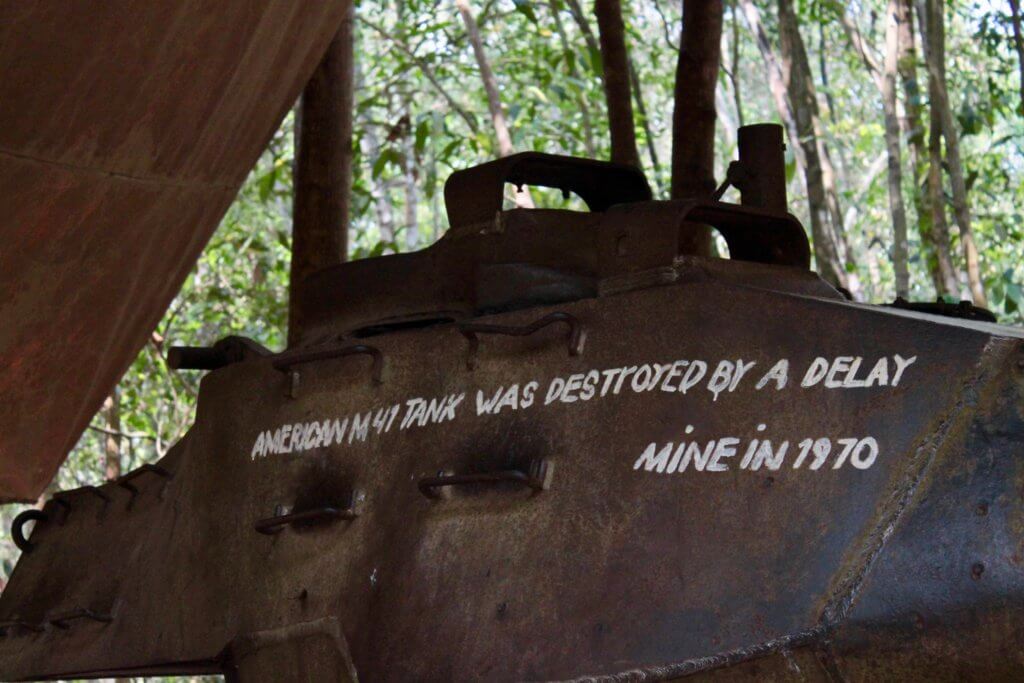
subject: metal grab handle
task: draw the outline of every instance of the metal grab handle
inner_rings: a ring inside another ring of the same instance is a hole
[[[132,481],[143,474],[151,472],[167,480],[173,479],[173,473],[159,465],[148,463],[128,473],[116,480],[116,485],[128,491],[131,495],[128,505],[130,510],[135,498],[139,493],[139,489]]]
[[[123,486],[128,482],[146,473],[150,472],[159,476],[167,480],[173,479],[173,473],[162,466],[150,463],[146,463],[124,475],[118,479],[118,484]]]
[[[470,357],[469,366],[473,368],[473,360],[479,348],[479,334],[498,334],[517,337],[528,336],[552,324],[563,322],[569,327],[568,346],[568,352],[571,357],[581,355],[586,337],[585,330],[577,318],[565,312],[554,312],[524,326],[511,326],[483,323],[463,323],[458,326],[459,331],[470,342]]]
[[[327,521],[340,519],[347,520],[356,519],[359,515],[353,504],[343,509],[328,506],[261,519],[254,523],[254,530],[265,535],[273,535],[278,533],[286,526],[302,522]]]
[[[374,384],[381,384],[383,380],[383,367],[384,363],[383,354],[375,347],[363,344],[358,344],[337,348],[316,348],[283,353],[274,360],[272,365],[277,370],[291,375],[291,381],[289,385],[288,396],[295,398],[298,382],[298,374],[293,370],[294,366],[315,361],[341,358],[354,355],[369,355],[372,359],[372,380]]]
[[[172,346],[169,350],[167,356],[167,366],[173,370],[216,370],[232,363],[228,355],[223,349],[212,347]]]
[[[24,534],[23,527],[25,523],[31,520],[45,522],[49,520],[49,515],[41,510],[35,509],[30,509],[22,512],[13,520],[11,532],[13,542],[23,553],[29,553],[34,549],[35,545],[28,540]]]
[[[553,464],[545,459],[531,461],[526,471],[516,469],[487,472],[432,476],[420,478],[417,484],[419,490],[426,497],[435,499],[439,497],[438,488],[471,484],[509,482],[520,483],[536,491],[549,490],[553,474]]]
[[[603,211],[615,204],[647,201],[651,200],[651,190],[642,171],[629,165],[534,152],[523,152],[452,173],[444,185],[444,198],[450,226],[455,229],[494,219],[495,214],[502,209],[505,184],[542,186],[574,192],[582,198],[591,211]]]
[[[237,362],[241,362],[251,357],[258,357],[268,355],[269,351],[261,345],[247,338],[236,336],[230,336],[218,341],[211,347],[173,346],[169,349],[167,356],[167,366],[173,370],[215,370]]]

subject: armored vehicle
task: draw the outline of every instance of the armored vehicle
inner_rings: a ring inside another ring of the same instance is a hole
[[[869,305],[852,302],[810,270],[806,232],[786,208],[781,131],[771,125],[741,129],[738,160],[729,171],[742,203],[707,200],[654,201],[639,171],[607,163],[528,152],[453,174],[444,190],[451,229],[426,250],[352,262],[317,273],[301,285],[308,316],[298,342],[279,354],[236,336],[208,348],[176,348],[168,359],[174,368],[205,370],[194,428],[163,459],[103,486],[64,491],[17,518],[12,531],[24,553],[0,599],[0,675],[7,680],[216,672],[238,681],[668,680],[685,677],[802,680],[995,680],[1024,676],[1024,350],[1021,334],[968,305]],[[580,196],[590,211],[502,209],[505,184],[555,187]],[[729,257],[705,258],[679,252],[682,239],[708,225],[723,236]]]

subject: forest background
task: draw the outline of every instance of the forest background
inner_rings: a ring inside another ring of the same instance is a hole
[[[447,228],[441,189],[450,172],[517,151],[531,150],[639,163],[659,199],[681,194],[680,147],[690,128],[678,132],[673,154],[673,112],[676,95],[686,98],[692,82],[676,82],[677,62],[720,34],[720,63],[698,95],[715,104],[713,168],[696,182],[720,181],[736,152],[736,127],[755,122],[780,122],[786,127],[789,208],[809,229],[817,271],[862,302],[969,300],[993,311],[1004,324],[1024,323],[1024,244],[1018,200],[1024,196],[1024,55],[1019,0],[727,0],[687,1],[688,21],[712,23],[681,37],[684,3],[676,0],[598,0],[595,7],[572,0],[361,0],[355,8],[353,158],[347,251],[349,260],[420,249],[438,239]],[[283,348],[287,338],[296,116],[294,110],[282,123],[163,319],[73,451],[48,492],[101,482],[161,456],[192,424],[199,381],[197,373],[170,373],[163,359],[171,344],[207,345],[231,333],[250,337],[273,349]],[[5,535],[0,544],[1,581],[12,571],[18,553]],[[544,206],[573,205],[552,192],[533,196]],[[620,15],[622,53],[608,49]],[[6,530],[17,508],[0,509],[0,522]]]

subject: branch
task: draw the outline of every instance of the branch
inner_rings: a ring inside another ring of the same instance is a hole
[[[601,54],[600,47],[585,13],[577,0],[566,0],[566,4],[570,12],[582,33],[590,51],[597,54]]]
[[[129,433],[110,429],[89,424],[88,429],[110,436],[112,436],[129,439],[141,439],[154,441],[157,439],[150,435],[142,433]]]
[[[414,53],[401,41],[389,33],[381,26],[358,14],[358,20],[375,31],[412,60],[424,75],[444,98],[448,102],[449,106],[459,114],[473,133],[479,132],[476,122],[470,113],[455,101],[443,86],[429,63]]]
[[[659,16],[662,24],[666,43],[673,51],[678,52],[680,48],[678,44],[673,39],[671,33],[670,24],[659,3],[658,0],[655,0],[653,4],[655,11]]]
[[[843,12],[840,16],[841,22],[852,47],[858,54],[871,74],[873,78],[877,81],[882,72],[882,68],[876,56],[870,52],[869,48],[865,43],[859,29],[847,13]]]

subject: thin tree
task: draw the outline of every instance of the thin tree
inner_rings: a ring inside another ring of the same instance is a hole
[[[714,165],[714,150],[716,117],[715,96],[721,57],[721,44],[723,9],[722,0],[683,0],[683,22],[674,88],[671,182],[671,197],[708,199],[715,190]],[[680,252],[707,256],[711,255],[711,232],[707,226],[692,225],[684,228],[680,235]]]
[[[885,18],[885,53],[879,86],[883,104],[887,157],[889,206],[893,221],[893,261],[896,296],[909,298],[909,276],[907,220],[902,188],[902,154],[900,140],[900,128],[897,105],[897,83],[899,52],[898,43],[897,0],[888,0]]]
[[[812,212],[824,209],[821,228],[827,236],[826,241],[820,248],[825,253],[826,264],[819,263],[819,268],[826,279],[856,295],[859,288],[856,278],[852,274],[852,262],[848,262],[842,212],[839,204],[835,170],[825,142],[824,130],[805,46],[799,28],[799,23],[791,0],[777,0],[782,74],[796,120],[800,143],[804,149],[809,180],[808,193]],[[816,255],[820,247],[816,244]]]
[[[455,0],[456,6],[463,20],[475,57],[485,91],[490,115],[497,141],[499,155],[503,157],[513,154],[514,149],[507,121],[500,97],[498,83],[484,49],[478,25],[469,4],[468,0]],[[533,208],[533,203],[526,188],[516,188],[515,193],[515,204],[522,208]]]
[[[606,98],[611,146],[611,160],[639,168],[641,164],[636,143],[635,124],[633,114],[629,62],[625,41],[625,31],[620,0],[595,0],[595,13],[598,25],[604,87]]]
[[[647,151],[651,161],[651,176],[657,185],[659,183],[660,165],[656,149],[654,136],[652,132],[643,93],[642,81],[631,55],[628,60],[631,83],[631,89],[642,129],[643,128]]]
[[[853,19],[847,14],[842,14],[842,22],[851,44],[860,56],[880,91],[883,108],[886,151],[889,205],[893,226],[893,244],[892,257],[896,295],[903,298],[909,298],[909,283],[907,221],[902,189],[902,161],[900,124],[897,108],[897,79],[899,55],[899,28],[897,0],[888,0],[885,16],[885,49],[883,59],[881,63],[863,39]]]
[[[945,142],[945,159],[951,184],[954,214],[960,233],[960,238],[967,275],[968,284],[974,304],[983,307],[988,305],[980,272],[979,256],[973,232],[966,185],[959,147],[959,135],[951,109],[946,82],[945,61],[944,3],[939,0],[925,0],[922,4],[926,22],[925,39],[925,58],[929,79],[930,108],[937,123],[936,131]]]
[[[683,24],[675,79],[672,146],[672,198],[695,197],[706,198],[715,191],[715,182],[713,165],[716,116],[715,95],[720,65],[723,8],[721,0],[683,0]]]
[[[758,10],[751,0],[738,0],[765,64],[771,93],[793,145],[794,156],[803,173],[807,190],[811,228],[815,259],[818,270],[825,279],[835,285],[847,287],[849,282],[840,253],[839,237],[833,230],[825,197],[825,188],[814,128],[805,101],[792,102],[789,93],[792,79],[785,76],[793,71],[792,61],[778,58],[772,48]],[[809,80],[809,75],[804,74],[804,80]]]
[[[1011,20],[1014,37],[1014,45],[1017,53],[1020,82],[1020,90],[1021,98],[1020,113],[1024,114],[1024,35],[1022,35],[1022,23],[1020,5],[1019,0],[1009,0],[1011,11]]]
[[[898,70],[904,93],[904,116],[903,129],[907,138],[912,176],[913,201],[917,218],[917,226],[927,267],[937,294],[951,294],[957,290],[957,278],[951,254],[947,230],[940,233],[935,229],[929,178],[929,150],[924,124],[923,96],[919,79],[912,0],[897,0],[898,48]]]
[[[650,126],[650,119],[647,113],[640,76],[634,62],[627,49],[626,53],[630,77],[631,90],[633,98],[645,135],[646,148],[651,160],[651,174],[656,184],[660,181],[660,164],[655,144],[655,139]],[[578,0],[566,0],[566,5],[580,30],[590,51],[594,54],[602,54],[601,46],[591,27],[590,23]],[[601,79],[604,85],[604,76],[602,72]],[[607,87],[605,91],[607,98]]]
[[[731,30],[730,41],[731,57],[727,74],[730,81],[737,118],[737,125],[742,128],[745,119],[743,109],[741,87],[739,74],[740,66],[740,49],[738,11],[734,0],[730,4],[730,26]]]
[[[409,48],[404,38],[391,34],[381,25],[369,19],[364,15],[360,15],[359,21],[372,29],[415,64],[419,70],[441,96],[446,100],[448,107],[462,118],[471,132],[477,133],[479,129],[475,118],[454,97],[442,83],[440,78],[428,61]]]
[[[580,109],[584,135],[583,139],[585,152],[589,158],[596,158],[596,150],[594,139],[593,128],[589,106],[583,93],[577,93],[576,101]],[[567,57],[571,52],[568,37],[560,17],[559,6],[557,0],[549,0],[549,8],[552,16],[552,20],[559,38],[564,53]],[[565,59],[568,72],[574,81],[581,81],[575,59]]]
[[[792,151],[798,168],[806,175],[807,163],[802,146],[798,144],[800,136],[796,123],[796,118],[788,98],[780,64],[768,36],[761,18],[760,12],[751,0],[737,0],[764,62],[770,93],[789,138],[793,142]]]
[[[109,396],[105,399],[100,412],[105,421],[104,446],[104,480],[109,481],[117,480],[122,475],[122,463],[121,440],[122,436],[120,391],[116,386]],[[114,679],[114,683],[129,683],[130,679],[118,677]]]
[[[116,386],[112,393],[105,399],[101,409],[101,414],[105,422],[104,441],[104,480],[111,481],[118,479],[122,475],[121,438],[121,415],[120,392]]]
[[[352,146],[354,65],[353,30],[354,10],[351,1],[339,30],[302,94],[295,127],[296,153],[294,172],[293,227],[289,306],[289,342],[294,342],[301,328],[303,313],[299,283],[312,272],[346,260],[353,156]]]

